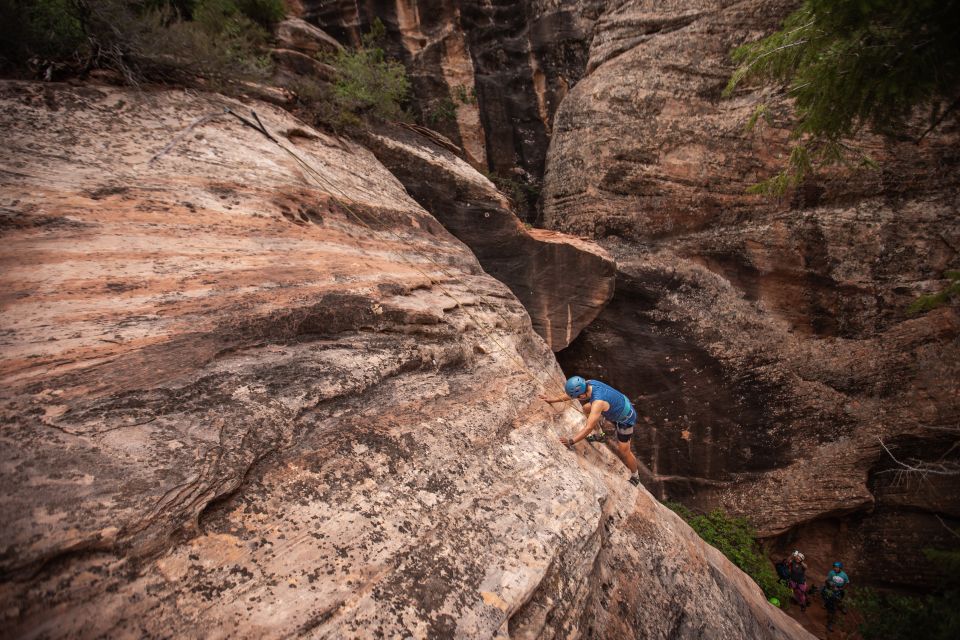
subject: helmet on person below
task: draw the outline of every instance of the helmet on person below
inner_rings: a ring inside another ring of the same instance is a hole
[[[572,398],[575,398],[586,392],[587,384],[585,379],[580,376],[573,376],[568,379],[565,384],[565,391],[568,396]]]
[[[792,557],[796,560],[800,562],[804,562],[805,558],[804,554],[803,554],[797,550],[793,550]]]
[[[837,561],[833,563],[833,566],[834,568],[839,570],[843,568],[843,566],[842,562],[838,561]]]

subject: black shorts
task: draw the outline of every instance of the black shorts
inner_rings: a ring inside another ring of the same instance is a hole
[[[633,438],[635,422],[630,424],[624,423],[614,423],[617,435],[617,440],[624,443],[629,442]]]

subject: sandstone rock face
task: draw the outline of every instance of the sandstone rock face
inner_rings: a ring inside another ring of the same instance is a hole
[[[549,637],[802,638],[810,636],[765,601],[757,587],[642,489],[632,488],[611,452],[583,444],[573,453],[556,442],[583,419],[569,407],[552,410],[536,400],[537,392],[555,391],[562,374],[517,299],[481,269],[469,251],[411,199],[371,153],[354,144],[324,136],[267,104],[254,105],[279,145],[222,113],[225,106],[246,114],[242,106],[215,95],[6,83],[0,85],[0,124],[8,137],[0,167],[2,295],[0,497],[0,628],[4,637],[45,638],[146,637]]]
[[[662,496],[679,497],[703,507],[721,506],[750,518],[767,537],[790,531],[789,546],[829,547],[848,560],[882,545],[896,566],[925,564],[919,549],[949,541],[937,517],[956,528],[956,491],[944,491],[936,501],[923,492],[890,489],[882,473],[891,461],[880,441],[932,461],[946,452],[943,429],[955,429],[960,419],[957,390],[960,323],[955,307],[910,317],[905,308],[920,294],[942,287],[943,270],[959,267],[958,130],[950,124],[921,143],[892,143],[865,135],[856,142],[884,167],[880,172],[839,169],[811,180],[787,200],[771,201],[744,194],[747,187],[778,171],[785,157],[790,111],[782,97],[747,92],[725,101],[719,95],[732,69],[727,53],[735,45],[774,29],[795,3],[757,0],[748,2],[625,2],[605,11],[596,24],[586,75],[568,94],[556,116],[545,178],[545,222],[561,231],[592,235],[614,254],[619,266],[616,298],[561,358],[564,369],[608,379],[633,395],[644,416],[637,444],[647,468],[648,485]],[[771,117],[757,136],[742,130],[758,100],[767,98]],[[877,580],[931,586],[937,581],[920,570]]]
[[[555,352],[567,347],[585,326],[594,320],[613,295],[616,266],[610,256],[595,243],[557,232],[525,228],[512,211],[510,204],[489,180],[448,150],[438,146],[416,132],[405,129],[385,129],[375,135],[369,146],[390,171],[399,178],[412,196],[452,233],[471,248],[486,272],[507,285],[528,311],[534,328]]]

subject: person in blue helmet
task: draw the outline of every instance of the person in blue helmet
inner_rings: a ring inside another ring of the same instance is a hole
[[[843,564],[839,561],[833,562],[833,568],[827,575],[827,584],[833,588],[843,590],[849,583],[849,578],[843,570]]]
[[[843,570],[843,564],[838,561],[833,563],[833,568],[828,574],[824,585],[821,590],[821,594],[827,613],[827,630],[832,631],[838,609],[845,613],[843,602],[843,598],[845,593],[845,589],[849,583],[849,578]]]
[[[557,397],[539,396],[543,400],[551,404],[575,399],[582,403],[584,412],[587,416],[587,422],[583,429],[572,437],[561,437],[560,442],[566,446],[570,446],[582,440],[602,441],[604,436],[592,436],[599,425],[602,417],[615,425],[617,437],[617,454],[632,473],[629,480],[634,485],[638,485],[640,481],[637,461],[631,450],[630,443],[632,438],[637,417],[636,412],[629,400],[623,393],[598,380],[587,380],[580,376],[573,376],[566,381],[565,388],[566,395]]]

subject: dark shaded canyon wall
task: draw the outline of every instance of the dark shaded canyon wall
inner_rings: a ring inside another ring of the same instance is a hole
[[[387,27],[387,51],[405,62],[413,85],[414,105],[426,124],[462,145],[470,163],[533,186],[531,205],[545,168],[545,155],[552,129],[553,116],[566,93],[584,73],[591,32],[604,2],[562,2],[445,0],[420,2],[413,0],[322,3],[308,0],[302,3],[304,18],[321,27],[344,43],[356,45],[376,17]]]
[[[731,71],[730,48],[774,29],[796,3],[757,0],[745,2],[623,2],[597,20],[585,77],[568,94],[556,115],[544,186],[544,218],[549,227],[598,239],[618,260],[617,293],[612,303],[560,358],[565,371],[605,377],[635,397],[645,426],[635,440],[653,492],[704,507],[720,506],[751,518],[764,537],[790,533],[788,545],[825,549],[827,530],[858,572],[857,555],[880,547],[892,563],[918,569],[876,579],[878,583],[935,585],[920,549],[951,541],[937,518],[957,526],[957,491],[942,486],[935,501],[923,487],[890,484],[881,438],[896,455],[935,459],[944,453],[942,429],[955,429],[960,420],[958,377],[960,320],[954,307],[913,318],[905,309],[919,294],[940,289],[944,270],[959,267],[960,133],[954,121],[918,144],[863,136],[855,142],[881,164],[879,172],[837,168],[811,179],[788,198],[768,200],[745,194],[747,187],[776,172],[784,162],[791,112],[783,98],[768,91],[745,91],[726,101],[719,96]],[[746,135],[744,125],[760,99],[767,99],[772,117],[758,134]]]

